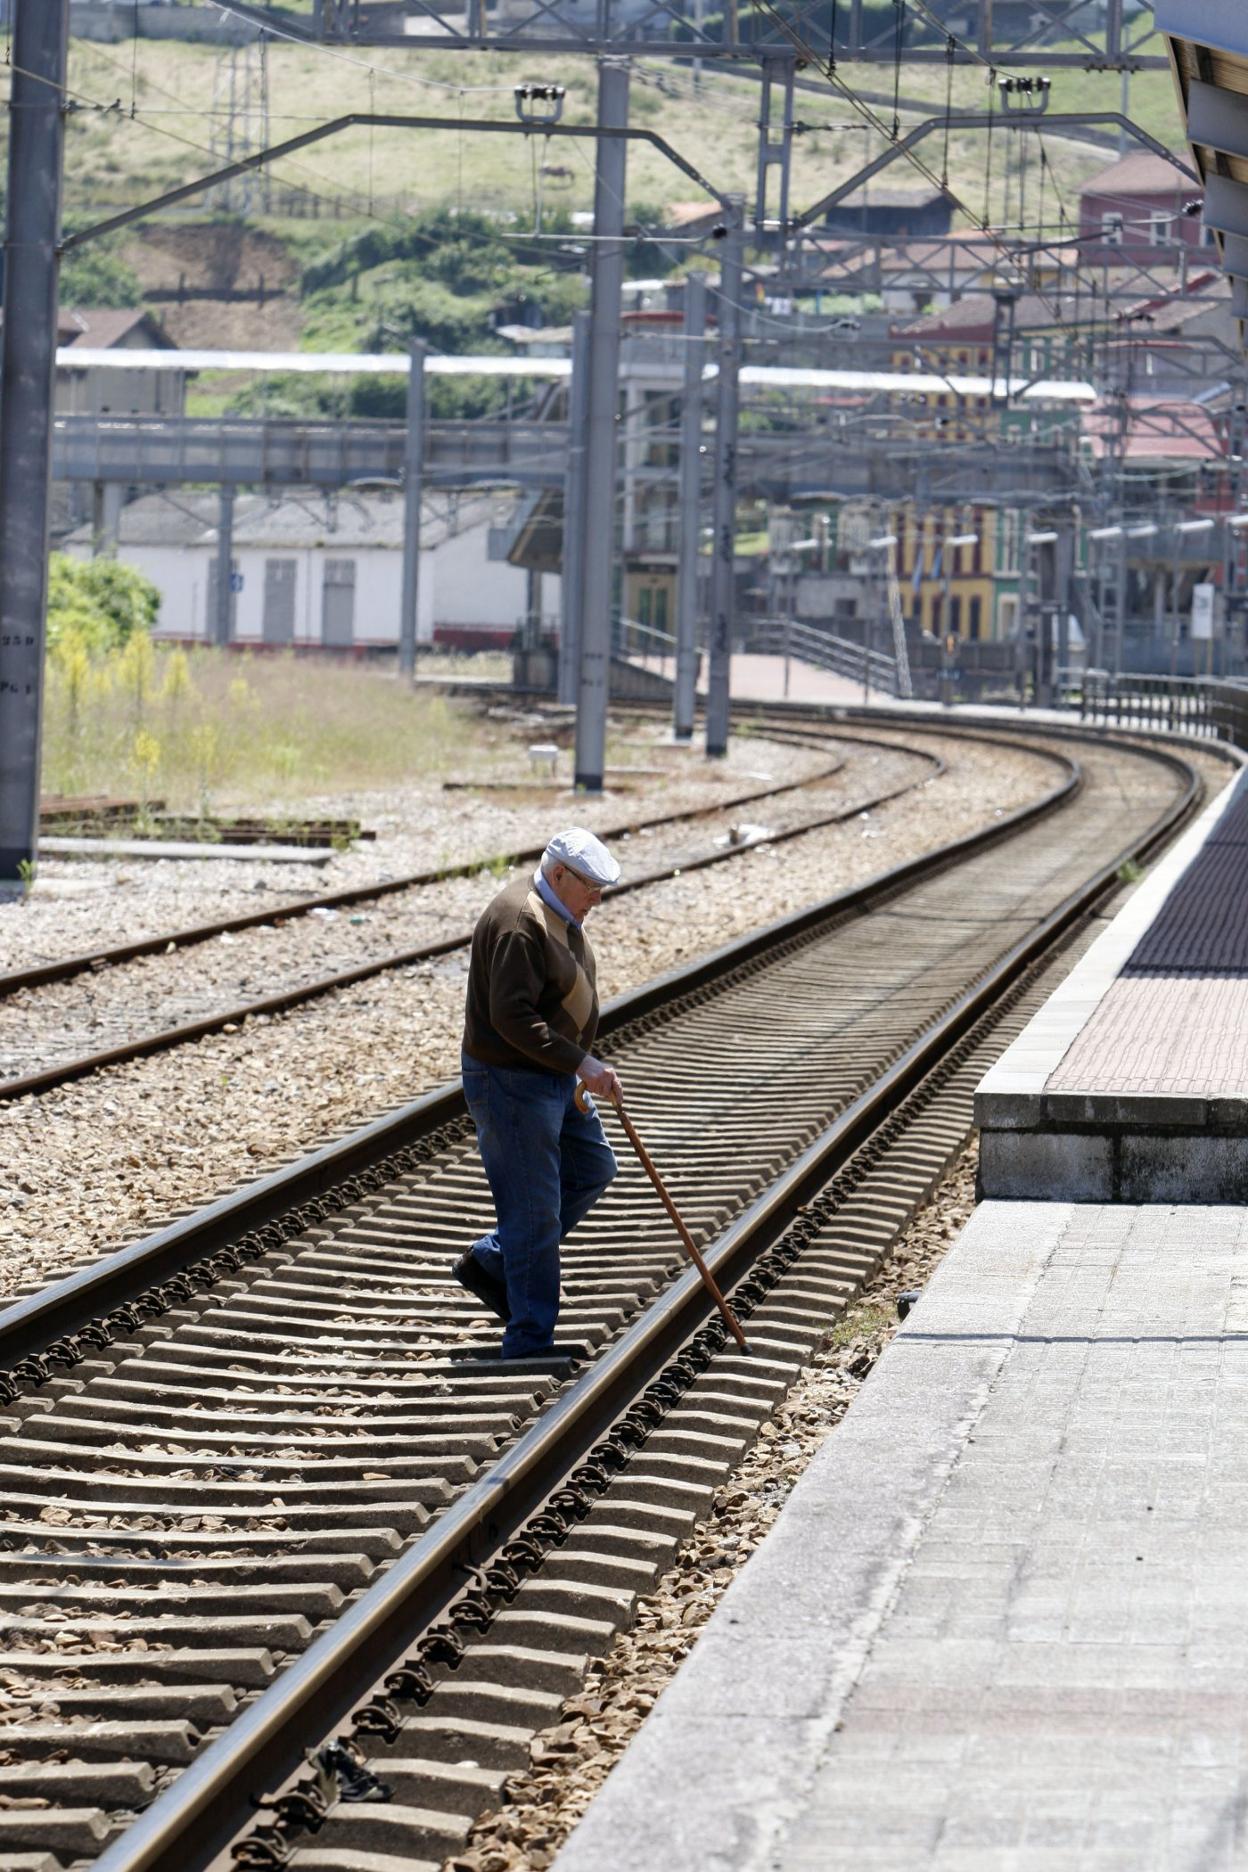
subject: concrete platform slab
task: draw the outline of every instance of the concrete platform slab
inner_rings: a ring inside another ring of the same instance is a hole
[[[1248,776],[1242,773],[1161,861],[978,1088],[974,1111],[981,1130],[980,1183],[984,1195],[1010,1200],[1238,1202],[1248,1198]]]
[[[556,1863],[556,1872],[842,1872],[995,1871],[1212,1872],[1248,1864],[1248,1213],[1234,1209],[992,1203],[982,1205],[723,1603]]]

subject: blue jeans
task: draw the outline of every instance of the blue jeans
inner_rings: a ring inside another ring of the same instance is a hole
[[[489,1274],[505,1283],[511,1317],[503,1337],[502,1356],[519,1358],[546,1352],[552,1343],[560,1296],[560,1243],[590,1210],[616,1174],[616,1162],[595,1110],[583,1115],[574,1104],[575,1076],[538,1069],[514,1069],[484,1065],[465,1054],[462,1060],[464,1092],[496,1210],[496,1227],[473,1244],[471,1253]]]

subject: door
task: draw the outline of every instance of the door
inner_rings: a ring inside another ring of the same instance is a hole
[[[297,561],[292,559],[266,559],[262,633],[265,644],[290,644],[294,638]]]
[[[322,641],[325,645],[350,646],[354,640],[356,565],[354,560],[330,559],[325,562],[323,582]]]

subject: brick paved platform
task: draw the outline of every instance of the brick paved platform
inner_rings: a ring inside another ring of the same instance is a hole
[[[1248,1863],[1248,1215],[1238,1209],[996,1203],[982,1205],[794,1494],[555,1864],[557,1872],[1225,1872]]]
[[[984,1195],[1010,1199],[1248,1202],[1248,773],[1222,794],[1154,870],[1045,1006],[985,1078],[976,1096],[976,1118],[981,1128],[981,1185]]]

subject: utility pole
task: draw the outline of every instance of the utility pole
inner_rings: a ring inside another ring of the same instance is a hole
[[[1062,705],[1064,681],[1068,680],[1070,661],[1070,622],[1077,552],[1078,510],[1072,509],[1067,519],[1059,525],[1059,533],[1055,548],[1056,572],[1057,623],[1055,661],[1053,672],[1053,702],[1058,708]]]
[[[418,632],[419,569],[425,426],[425,343],[418,339],[411,342],[407,397],[404,466],[404,535],[398,667],[400,676],[412,677],[415,673]]]
[[[768,231],[768,181],[770,169],[775,165],[780,171],[777,210],[777,249],[784,256],[788,231],[792,141],[794,132],[794,98],[795,60],[790,53],[781,58],[763,55],[760,59],[760,104],[754,224],[758,243],[764,246]],[[772,136],[773,91],[778,78],[781,86],[782,106],[781,134],[777,139]]]
[[[717,308],[718,344],[711,592],[711,613],[706,742],[707,757],[718,758],[727,753],[730,713],[730,664],[733,633],[739,377],[741,342],[740,298],[742,287],[744,232],[740,203],[734,203],[733,221],[723,240]]]
[[[583,596],[585,535],[584,524],[585,468],[591,313],[582,309],[573,315],[571,353],[571,375],[568,394],[568,437],[563,506],[560,643],[557,696],[561,705],[576,706],[579,691],[581,608]]]
[[[687,744],[692,738],[696,702],[698,599],[701,503],[701,446],[703,407],[702,379],[705,357],[705,323],[706,289],[702,273],[689,274],[685,283],[684,339],[685,345],[681,416],[678,508],[679,530],[679,558],[677,600],[677,638],[673,727],[675,740]]]
[[[623,239],[627,141],[621,137],[602,137],[597,142],[586,453],[578,701],[575,755],[575,785],[592,793],[603,788],[613,600],[621,294],[624,266]],[[598,125],[607,130],[627,128],[629,100],[629,67],[626,61],[605,58],[599,62]]]
[[[18,0],[12,50],[4,285],[3,363],[0,372],[0,712],[0,886],[22,880],[37,853],[41,712],[47,579],[51,428],[54,394],[58,270],[69,0]]]
[[[233,527],[235,495],[232,489],[222,485],[219,492],[214,616],[209,622],[213,642],[220,648],[227,648],[233,635],[234,602],[233,579]]]

